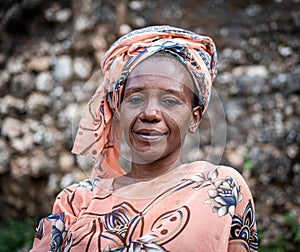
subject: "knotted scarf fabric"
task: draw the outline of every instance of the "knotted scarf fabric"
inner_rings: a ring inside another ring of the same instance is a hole
[[[163,51],[173,55],[187,67],[193,77],[195,86],[198,92],[199,98],[199,105],[204,113],[208,105],[212,83],[216,75],[217,54],[214,42],[209,37],[199,35],[183,29],[167,26],[152,26],[133,31],[122,37],[115,42],[105,54],[101,66],[104,76],[104,82],[99,87],[94,95],[88,104],[87,109],[81,120],[75,141],[72,151],[74,154],[94,156],[95,160],[95,164],[92,177],[116,177],[126,173],[118,163],[120,151],[120,147],[122,132],[121,128],[118,126],[119,108],[126,81],[131,71],[142,61],[157,52]]]

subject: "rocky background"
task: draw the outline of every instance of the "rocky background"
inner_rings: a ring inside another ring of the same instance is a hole
[[[87,176],[88,168],[79,166],[70,151],[80,112],[96,86],[100,83],[99,64],[106,49],[119,36],[133,29],[154,24],[168,24],[185,28],[214,37],[219,53],[219,73],[215,83],[215,88],[225,111],[227,126],[226,152],[216,146],[215,150],[223,153],[221,163],[235,167],[243,174],[252,190],[255,199],[261,251],[296,251],[300,244],[300,118],[300,67],[299,62],[300,32],[300,0],[229,1],[221,0],[204,1],[178,0],[157,1],[85,0],[61,0],[53,1],[31,0],[1,0],[0,5],[0,111],[0,186],[1,222],[5,223],[6,219],[24,220],[32,217],[36,221],[50,212],[56,194],[64,187]],[[210,120],[206,117],[200,130],[202,137],[200,154],[205,157],[210,147]]]

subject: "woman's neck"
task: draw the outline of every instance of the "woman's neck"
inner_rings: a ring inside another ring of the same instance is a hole
[[[182,162],[181,161],[180,155],[171,155],[168,157],[164,157],[163,159],[152,162],[145,163],[137,162],[132,162],[132,167],[131,172],[123,176],[119,177],[114,180],[113,185],[114,190],[116,190],[129,185],[144,181],[151,180],[155,178],[159,177],[165,174],[179,166]]]
[[[143,162],[145,163],[137,162],[133,162],[131,172],[125,176],[132,178],[144,180],[154,179],[152,178],[158,177],[164,174],[180,165],[182,163],[181,160],[180,155],[171,155],[168,157],[166,157],[160,160],[158,160],[151,162]]]

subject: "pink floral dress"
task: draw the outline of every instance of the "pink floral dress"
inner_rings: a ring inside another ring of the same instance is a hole
[[[38,226],[32,251],[149,251],[258,251],[258,242],[253,201],[250,191],[245,181],[237,171],[229,167],[218,166],[205,162],[199,161],[182,165],[166,174],[154,179],[133,184],[114,190],[114,179],[101,179],[88,180],[74,184],[61,192],[57,198],[51,215],[41,220]]]

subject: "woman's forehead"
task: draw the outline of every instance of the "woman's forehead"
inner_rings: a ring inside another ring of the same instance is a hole
[[[128,80],[138,78],[150,79],[156,77],[166,79],[170,79],[190,86],[193,80],[190,73],[182,63],[178,61],[175,57],[171,56],[151,56],[140,63],[133,69],[129,75]]]

